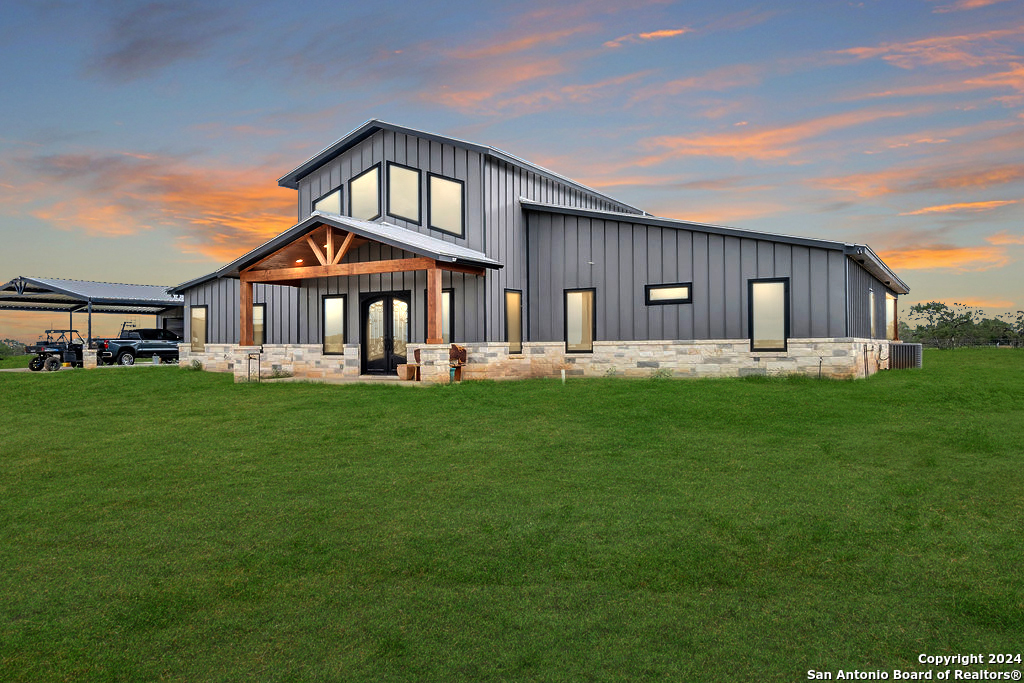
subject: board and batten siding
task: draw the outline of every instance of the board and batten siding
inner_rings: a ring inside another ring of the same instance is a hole
[[[490,340],[505,340],[504,292],[507,288],[526,292],[528,273],[526,216],[519,202],[520,198],[565,206],[610,211],[637,213],[635,209],[557,181],[524,168],[488,157],[485,164],[484,185],[484,202],[487,255],[503,263],[505,268],[488,273],[487,302],[489,311],[494,311],[487,319],[487,335]],[[528,301],[524,300],[524,307],[528,307]]]
[[[541,212],[528,212],[529,277],[526,339],[533,341],[555,341],[564,339],[564,289],[596,287],[597,339],[617,341],[653,340],[748,339],[748,280],[758,278],[788,277],[790,281],[791,337],[846,337],[845,257],[842,251],[690,230]],[[692,282],[692,304],[645,305],[644,285]]]
[[[886,335],[885,293],[898,297],[897,293],[873,276],[852,258],[848,258],[849,280],[848,298],[849,314],[849,336],[856,337],[885,339]],[[875,331],[870,330],[870,293],[873,289],[875,296]]]
[[[208,281],[185,291],[184,330],[183,338],[187,341],[191,338],[191,306],[207,306],[207,343],[238,343],[240,336],[240,282],[236,279],[222,278]],[[294,343],[298,330],[298,288],[276,285],[254,284],[253,304],[265,304],[265,324],[266,344]]]

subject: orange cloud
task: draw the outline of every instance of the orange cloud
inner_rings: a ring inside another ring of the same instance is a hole
[[[853,192],[862,197],[872,197],[895,193],[905,193],[931,190],[962,189],[968,188],[977,189],[986,188],[1024,179],[1024,164],[991,167],[987,165],[977,168],[946,169],[931,167],[921,167],[890,170],[872,173],[865,173],[814,180],[812,184],[833,189]]]
[[[718,92],[749,85],[755,85],[761,81],[765,67],[760,65],[742,64],[713,70],[705,74],[682,79],[678,79],[646,87],[635,92],[630,100],[630,104],[644,101],[660,97],[669,97],[688,92],[701,91],[711,91]]]
[[[849,56],[860,60],[878,58],[904,69],[911,69],[922,66],[939,65],[951,68],[969,68],[998,63],[1004,63],[1014,57],[1014,51],[994,41],[1007,38],[1020,39],[1024,33],[1024,26],[1010,29],[1002,29],[963,35],[943,36],[899,43],[887,43],[872,47],[859,47],[836,51],[838,55]]]
[[[1005,231],[986,237],[986,241],[994,245],[1024,245],[1024,235],[1012,235]]]
[[[939,213],[947,213],[978,212],[987,211],[1004,206],[1018,203],[1019,200],[995,200],[989,201],[958,203],[927,207],[913,211],[901,213],[899,215],[909,216],[910,215],[923,215]]]
[[[994,309],[1007,309],[1016,307],[1015,302],[1003,299],[992,299],[977,297],[960,297],[956,301],[948,300],[942,302],[948,305],[957,304],[971,308]]]
[[[596,26],[591,24],[554,31],[527,35],[508,39],[501,42],[495,42],[479,48],[468,50],[458,50],[451,53],[454,58],[469,60],[475,60],[506,56],[512,54],[534,49],[541,45],[558,44],[570,36],[595,30]]]
[[[976,9],[1007,1],[1008,0],[959,0],[951,5],[947,5],[936,7],[932,12],[939,13],[945,13],[949,12]]]
[[[961,247],[939,244],[937,245],[924,245],[883,252],[879,252],[879,256],[891,267],[895,270],[953,270],[961,272],[977,272],[1002,267],[1009,263],[1010,259],[1002,247]]]
[[[620,47],[625,43],[636,43],[673,37],[692,32],[693,29],[686,27],[674,29],[659,30],[651,32],[628,34],[604,43],[603,46],[607,48],[616,48]]]
[[[659,163],[673,158],[689,156],[727,157],[738,159],[758,159],[769,160],[787,158],[795,155],[803,142],[833,131],[887,118],[906,116],[909,111],[887,111],[869,110],[839,114],[774,128],[755,128],[747,127],[718,134],[691,136],[663,136],[649,139],[644,143],[647,148],[661,148],[667,150],[638,160],[637,165],[644,166]]]

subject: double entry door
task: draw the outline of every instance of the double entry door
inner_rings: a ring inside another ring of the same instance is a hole
[[[406,363],[410,324],[410,292],[385,292],[383,293],[370,293],[361,295],[360,316],[362,332],[362,366],[361,371],[365,374],[397,374],[397,365]]]

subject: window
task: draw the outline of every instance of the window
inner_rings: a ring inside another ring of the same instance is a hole
[[[691,292],[692,283],[678,283],[674,284],[645,285],[645,301],[646,305],[659,305],[692,303]]]
[[[388,190],[387,211],[388,215],[418,224],[420,223],[420,171],[391,162],[388,162]]]
[[[523,350],[522,343],[522,295],[521,291],[505,289],[505,308],[506,340],[509,345],[509,354],[521,354]]]
[[[190,306],[190,332],[191,350],[195,352],[204,352],[207,339],[207,306]]]
[[[379,164],[352,179],[349,183],[350,208],[349,215],[354,218],[362,220],[373,220],[381,217],[380,204]]]
[[[461,237],[464,233],[464,211],[463,182],[430,174],[428,190],[428,219],[430,228],[438,230]]]
[[[337,188],[316,199],[313,203],[313,211],[318,211],[323,213],[342,214],[342,192],[341,188]]]
[[[442,342],[447,344],[455,341],[454,330],[453,301],[454,295],[454,289],[448,288],[444,288],[441,294],[442,334]],[[425,338],[429,338],[429,321],[426,315],[424,316],[425,332]],[[429,294],[424,289],[425,303]]]
[[[565,290],[565,336],[567,352],[593,352],[593,342],[596,336],[595,299],[596,289]]]
[[[789,278],[750,280],[748,302],[751,351],[786,351],[789,332]]]
[[[253,327],[253,345],[262,347],[265,343],[265,304],[255,304],[253,307],[253,317],[252,321]]]
[[[345,295],[339,295],[322,297],[323,349],[323,354],[343,354],[345,341]]]
[[[875,294],[873,289],[869,289],[869,331],[868,338],[876,338],[876,327]]]
[[[885,297],[886,303],[886,339],[891,340],[898,340],[897,315],[897,297],[886,291]]]

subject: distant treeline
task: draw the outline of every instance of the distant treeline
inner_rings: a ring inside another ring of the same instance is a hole
[[[1014,314],[1004,314],[986,318],[983,310],[955,303],[951,306],[938,302],[930,302],[911,306],[909,320],[917,326],[911,327],[907,322],[899,321],[899,340],[906,342],[918,342],[934,348],[952,348],[983,345],[1024,346],[1024,311],[1018,311]]]
[[[25,352],[24,344],[16,340],[8,339],[0,340],[0,358],[4,358],[17,355],[23,355]]]

